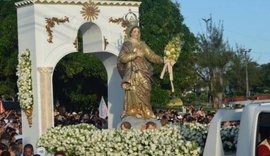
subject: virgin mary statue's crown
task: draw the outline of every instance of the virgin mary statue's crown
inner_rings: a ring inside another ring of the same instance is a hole
[[[128,13],[124,15],[124,20],[128,22],[128,26],[134,27],[132,26],[138,26],[139,21],[138,20],[137,15],[129,9],[129,12]]]
[[[125,37],[127,37],[129,33],[132,28],[132,27],[137,26],[139,26],[139,21],[137,15],[129,9],[129,12],[126,14],[125,14],[123,18],[126,23],[126,27],[125,31],[126,35]]]

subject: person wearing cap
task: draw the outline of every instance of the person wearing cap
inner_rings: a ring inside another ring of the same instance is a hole
[[[36,154],[34,155],[45,156],[46,156],[46,149],[43,147],[38,147],[36,150]]]

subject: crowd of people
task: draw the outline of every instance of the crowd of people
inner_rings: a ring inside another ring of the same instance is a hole
[[[215,113],[213,112],[206,112],[203,107],[195,108],[193,105],[185,107],[185,112],[174,109],[154,110],[155,118],[160,121],[161,124],[180,124],[186,122],[196,122],[200,123],[205,124],[209,123],[213,117]],[[63,125],[70,125],[82,123],[88,123],[93,125],[100,129],[107,129],[108,127],[107,118],[104,119],[99,117],[99,113],[96,109],[93,113],[85,112],[55,112],[55,126]]]
[[[10,111],[6,111],[0,114],[0,125],[1,123],[0,132],[0,150],[1,156],[4,155],[9,156],[7,155],[15,156],[19,155],[23,153],[23,146],[21,137],[22,133],[21,115],[21,111],[9,110]]]
[[[177,111],[177,109],[174,109],[160,110],[156,112],[155,113],[157,119],[160,120],[164,120],[168,122],[173,124],[177,123],[192,122],[196,122],[205,124],[210,122],[213,117],[215,113],[216,112],[206,112],[203,107],[195,108],[195,107],[191,105],[192,106],[183,107],[184,109],[184,111]]]
[[[108,127],[108,125],[107,118],[104,119],[99,117],[99,113],[98,110],[95,110],[95,111],[88,113],[90,112],[60,112],[56,111],[54,120],[55,126],[76,125],[74,124],[86,123],[91,124],[98,128],[99,129],[107,129]]]
[[[5,110],[7,111],[3,111],[0,115],[0,156],[45,156],[45,150],[44,148],[40,148],[34,149],[34,146],[31,144],[25,144],[23,147],[22,132],[22,128],[21,111],[19,110]],[[58,156],[65,156],[65,153],[61,151],[58,152],[53,155]]]

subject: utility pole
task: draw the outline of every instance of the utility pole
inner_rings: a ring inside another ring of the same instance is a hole
[[[244,49],[245,55],[245,66],[246,80],[246,98],[247,100],[250,95],[249,88],[248,70],[248,65],[247,52],[250,52],[251,50],[252,49],[245,50],[247,49]]]

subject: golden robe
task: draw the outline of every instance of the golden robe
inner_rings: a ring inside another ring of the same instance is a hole
[[[151,64],[148,62],[157,63],[163,63],[163,59],[159,56],[154,53],[144,42],[139,41],[137,42],[127,41],[123,43],[120,53],[118,57],[118,70],[123,80],[121,86],[125,90],[124,103],[124,110],[121,117],[130,116],[139,117],[146,119],[155,117],[153,113],[152,108],[150,102],[151,89],[153,69]],[[144,53],[144,57],[137,57],[136,50],[140,50]]]

